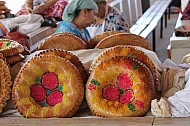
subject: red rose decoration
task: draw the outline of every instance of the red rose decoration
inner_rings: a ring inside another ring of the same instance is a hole
[[[89,90],[96,90],[96,85],[92,84],[89,84],[88,87]]]
[[[123,73],[119,76],[118,80],[118,84],[119,88],[122,88],[120,89],[125,90],[132,87],[132,85],[133,85],[131,80],[127,73]]]
[[[49,73],[45,73],[42,77],[42,83],[44,86],[46,88],[50,90],[51,90],[55,89],[58,85],[58,79],[55,73],[51,72],[47,72]]]
[[[35,101],[40,102],[44,100],[46,96],[46,91],[42,85],[38,85],[34,84],[35,85],[32,85],[30,89],[31,91],[31,96]]]
[[[133,91],[131,90],[126,90],[120,97],[120,103],[127,104],[133,101],[134,97]]]
[[[103,95],[106,99],[110,100],[114,100],[113,101],[118,99],[119,98],[119,94],[120,92],[118,88],[119,87],[117,87],[113,85],[110,85],[106,86],[103,90]]]
[[[62,101],[62,96],[63,96],[62,92],[58,91],[53,91],[48,95],[47,99],[47,103],[52,106],[53,106]]]

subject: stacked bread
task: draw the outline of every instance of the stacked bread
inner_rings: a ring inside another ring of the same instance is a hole
[[[11,95],[11,90],[12,84],[10,70],[9,66],[6,61],[2,54],[0,52],[0,114],[3,110],[3,109],[7,104],[7,100],[9,100]]]
[[[152,99],[154,99],[156,94],[158,82],[158,78],[155,66],[149,57],[142,51],[133,46],[120,45],[113,47],[107,49],[103,52],[96,58],[94,60],[91,65],[90,72],[90,76],[87,82],[86,87],[86,96],[87,102],[92,113],[97,116],[106,117],[122,117],[137,116],[141,116],[145,115],[150,108],[150,104]]]
[[[22,45],[15,41],[10,39],[5,39],[1,38],[0,41],[0,53],[4,55],[3,56],[7,59],[6,60],[9,65],[12,65],[21,61],[25,58],[21,53],[25,52],[24,51],[24,47]]]
[[[9,15],[11,10],[7,8],[8,7],[4,4],[7,2],[3,1],[0,1],[0,19],[7,18]]]

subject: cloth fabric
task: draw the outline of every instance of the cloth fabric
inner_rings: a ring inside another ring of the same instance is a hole
[[[93,37],[98,34],[95,33],[97,32],[91,32],[93,27],[101,27],[103,29],[102,32],[102,33],[108,31],[120,31],[129,33],[130,32],[127,20],[125,15],[118,10],[117,8],[113,7],[112,8],[109,12],[107,12],[105,20],[103,24],[99,24],[99,25],[95,23],[91,25],[91,26],[86,29],[90,31],[89,32],[92,38]]]
[[[49,7],[50,8],[45,9],[43,13],[41,14],[43,17],[47,17],[50,16],[54,18],[58,17],[61,18],[62,18],[63,12],[65,8],[68,3],[68,1],[66,0],[59,0],[54,4]],[[33,0],[33,8],[35,8],[35,7],[44,3],[48,1],[49,0]],[[24,5],[23,5],[21,9],[16,13],[17,16],[25,14],[27,14],[27,12]]]
[[[174,96],[169,97],[168,100],[169,103],[171,108],[171,113],[173,117],[190,117],[190,96],[189,98],[190,94],[190,81],[188,78],[188,82],[186,84],[184,89],[179,91],[174,94]]]
[[[190,67],[185,73],[185,81],[186,83],[189,79],[190,73]]]
[[[8,27],[2,22],[0,20],[0,37],[2,37],[7,36],[7,35],[10,31]]]
[[[97,26],[95,26],[87,27],[86,29],[88,30],[91,37],[92,38],[95,36],[104,32],[104,25],[105,23],[102,24]]]
[[[66,7],[65,9],[62,17],[63,21],[72,21],[74,19],[76,11],[79,10],[83,9],[84,8],[95,10],[98,10],[98,7],[94,1],[95,0],[72,0]]]
[[[60,25],[56,32],[58,33],[59,32],[68,32],[76,34],[88,41],[91,39],[89,32],[85,29],[87,28],[85,28],[81,31],[75,26],[76,25],[71,22],[67,22],[63,21],[60,23]]]
[[[152,100],[151,103],[151,114],[155,117],[171,117],[170,108],[168,103],[166,99],[162,98],[158,101],[157,99]]]
[[[8,34],[11,38],[11,39],[16,41],[22,45],[28,47],[26,48],[30,49],[30,44],[28,39],[29,37],[25,34],[18,32],[9,32]]]
[[[161,78],[162,82],[161,80],[162,86],[162,97],[169,98],[167,97],[173,96],[176,92],[181,90],[184,89],[185,85],[185,74],[186,70],[184,69],[174,68],[172,67],[168,67],[167,70],[166,68],[162,74],[162,80]]]
[[[185,9],[182,13],[182,17],[181,20],[189,20],[190,18],[190,1],[189,1]]]
[[[10,20],[5,20],[4,23],[10,30],[11,31],[13,31],[13,28],[15,32],[16,31],[20,32],[24,34],[28,34],[28,33],[32,32],[41,27],[41,24],[43,20],[43,17],[41,15],[35,14],[26,14],[28,15],[23,15],[13,18],[8,19]]]
[[[183,63],[187,63],[190,64],[190,53],[189,53],[185,55],[184,55],[181,62]]]

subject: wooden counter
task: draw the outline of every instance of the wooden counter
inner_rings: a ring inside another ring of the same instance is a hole
[[[37,126],[38,125],[43,125],[50,126],[48,125],[55,126],[53,125],[60,126],[58,125],[65,126],[86,126],[84,125],[93,126],[189,126],[190,124],[190,118],[163,118],[145,117],[135,117],[117,118],[98,118],[100,117],[94,118],[46,118],[48,119],[43,118],[39,119],[39,118],[30,119],[26,119],[22,117],[2,117],[4,118],[0,118],[0,125],[6,126],[7,125],[25,125],[23,126],[33,125]]]

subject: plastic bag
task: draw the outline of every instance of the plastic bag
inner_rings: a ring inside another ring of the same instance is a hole
[[[3,24],[4,23],[0,21],[0,36],[1,38],[5,36],[7,36],[10,31],[8,27],[7,26]]]

